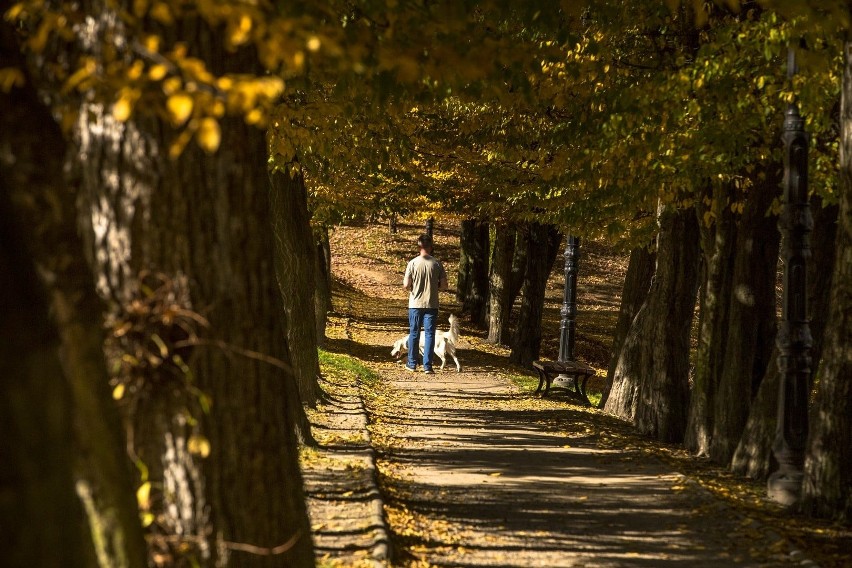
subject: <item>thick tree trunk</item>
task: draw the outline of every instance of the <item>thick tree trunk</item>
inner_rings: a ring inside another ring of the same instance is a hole
[[[488,281],[489,227],[487,222],[474,219],[467,219],[462,222],[460,244],[460,257],[456,295],[457,299],[462,305],[462,311],[469,315],[471,323],[480,327],[485,327],[488,302],[489,280]]]
[[[509,339],[509,328],[511,309],[510,297],[511,289],[511,270],[512,260],[516,246],[516,230],[514,226],[502,224],[495,224],[495,240],[491,258],[490,287],[489,331],[486,342],[497,344],[502,344]]]
[[[22,244],[34,256],[0,270],[3,274],[28,278],[35,263],[43,280],[26,299],[39,305],[16,304],[9,317],[21,308],[33,310],[32,317],[37,319],[37,327],[20,326],[13,341],[7,334],[2,342],[5,347],[24,341],[31,330],[33,345],[21,346],[19,353],[41,352],[45,361],[18,360],[22,372],[28,362],[31,384],[26,387],[26,397],[52,385],[54,390],[43,391],[38,404],[55,401],[32,411],[32,425],[45,429],[46,438],[57,435],[46,415],[53,413],[60,428],[68,410],[74,414],[73,427],[61,435],[67,443],[61,448],[36,447],[26,459],[44,465],[51,459],[50,452],[56,451],[57,476],[68,474],[59,463],[73,454],[78,490],[84,501],[92,537],[88,543],[101,566],[145,567],[146,552],[131,481],[131,474],[117,413],[109,396],[103,345],[103,306],[97,297],[89,268],[82,255],[83,247],[76,229],[75,194],[64,182],[63,166],[66,144],[60,129],[29,83],[7,94],[0,93],[0,192],[19,203],[13,218],[28,230]],[[71,514],[66,498],[55,494],[56,487],[44,487],[45,518],[21,526],[41,538],[40,531],[67,531],[81,519]],[[0,22],[0,65],[24,65],[14,41],[14,32]],[[53,520],[61,525],[53,528],[49,509],[51,499],[57,499],[55,504],[70,516]],[[56,351],[43,351],[59,340],[61,368],[41,377],[57,362]],[[51,317],[49,338],[42,310],[41,301],[49,301]],[[66,384],[71,389],[73,409],[68,407]],[[69,554],[75,555],[79,549],[69,542]],[[0,376],[15,379],[19,374],[3,372]],[[25,443],[35,441],[29,431]],[[54,381],[63,376],[68,383]],[[47,296],[41,296],[42,283]],[[75,563],[69,559],[58,564]],[[40,554],[52,553],[45,549]]]
[[[632,323],[647,296],[654,273],[656,261],[656,253],[645,246],[632,249],[622,291],[620,311],[616,328],[614,333],[612,351],[608,368],[606,382],[599,407],[604,408],[611,390],[613,379],[619,356]]]
[[[513,338],[511,352],[509,358],[510,362],[528,368],[539,356],[541,340],[541,326],[547,281],[558,253],[562,235],[554,226],[535,223],[527,225],[523,244],[527,250],[527,265],[518,322]]]
[[[319,371],[315,293],[317,285],[317,257],[307,204],[307,193],[301,171],[294,174],[277,170],[270,173],[271,187],[270,196],[275,244],[277,277],[286,315],[286,329],[291,358],[300,396],[303,404],[314,407],[321,393],[318,381]]]
[[[32,257],[21,235],[20,216],[10,205],[5,168],[0,169],[0,314],[0,378],[0,449],[0,495],[0,528],[4,541],[4,565],[16,568],[59,566],[90,566],[86,552],[90,547],[82,510],[74,488],[74,446],[72,420],[72,397],[58,357],[60,339],[54,323],[50,320],[48,296],[41,286]],[[5,106],[8,97],[1,96],[4,111],[16,108]],[[0,135],[8,133],[3,119]],[[4,152],[9,149],[4,139],[0,147]]]
[[[151,416],[136,416],[156,431],[160,423],[168,430],[159,441],[158,457],[148,456],[152,471],[163,471],[163,479],[152,479],[153,487],[164,487],[162,515],[181,543],[193,545],[204,564],[235,566],[312,566],[313,557],[297,455],[296,426],[305,418],[296,391],[276,273],[265,134],[239,119],[221,120],[221,144],[217,153],[207,156],[191,143],[178,158],[171,160],[164,153],[175,133],[161,119],[139,116],[120,124],[97,103],[83,107],[78,131],[80,151],[78,158],[84,202],[83,225],[87,225],[99,283],[106,294],[125,303],[132,297],[135,276],[142,268],[188,279],[191,305],[208,319],[212,341],[195,349],[189,365],[195,385],[213,400],[209,414],[195,416],[209,442],[209,456],[203,460],[192,452],[190,424],[179,416],[160,414],[160,409],[172,409],[170,387],[152,389]],[[226,51],[222,34],[195,20],[176,23],[170,30],[178,37],[185,28],[192,31],[192,55],[203,58],[214,73],[260,71],[252,50]],[[88,9],[97,17],[96,26],[117,26],[114,14],[98,3]],[[271,554],[253,554],[241,551],[248,544]],[[208,511],[209,519],[197,515],[185,511]],[[283,553],[275,548],[291,542]]]
[[[852,399],[852,291],[852,41],[844,44],[844,72],[842,82],[840,156],[839,220],[837,230],[835,265],[830,295],[830,310],[823,343],[822,358],[816,373],[816,395],[807,444],[802,491],[802,509],[809,515],[852,519]]]
[[[776,303],[775,288],[780,237],[775,216],[768,214],[772,202],[778,192],[780,177],[776,172],[767,172],[765,183],[755,185],[748,195],[743,213],[738,221],[736,251],[727,319],[727,344],[724,353],[711,353],[711,357],[721,360],[721,372],[714,402],[713,435],[710,446],[710,457],[718,463],[729,464],[748,418],[751,402],[768,367],[776,333]]]
[[[774,460],[771,449],[776,433],[780,374],[777,365],[778,350],[776,345],[772,352],[769,364],[753,402],[749,417],[732,460],[731,470],[735,473],[757,479],[765,479],[774,467]],[[834,271],[836,230],[837,226],[838,207],[834,205],[823,207],[820,199],[814,199],[811,206],[814,213],[814,225],[810,246],[812,253],[807,284],[810,327],[813,340],[811,355],[814,362],[820,362],[823,336],[829,309],[829,294],[825,292],[831,289],[831,279]]]
[[[630,421],[641,431],[663,441],[682,442],[686,424],[689,395],[688,375],[689,363],[689,334],[697,289],[700,246],[697,224],[693,210],[677,211],[661,207],[658,217],[659,227],[656,270],[646,301],[635,317],[624,344],[614,375],[613,386],[604,410]]]
[[[725,353],[727,342],[727,319],[730,300],[736,238],[736,227],[729,204],[731,189],[728,184],[707,190],[711,204],[708,208],[701,199],[696,200],[696,213],[700,231],[703,256],[703,281],[701,285],[698,336],[698,348],[695,358],[695,369],[684,445],[699,456],[709,455],[714,425],[715,400],[722,360],[719,354]],[[705,216],[714,218],[712,226],[706,225]]]

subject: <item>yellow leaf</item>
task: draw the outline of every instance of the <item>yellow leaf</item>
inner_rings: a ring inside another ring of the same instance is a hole
[[[120,122],[124,122],[128,120],[132,112],[132,105],[129,99],[125,97],[121,97],[113,106],[113,117]]]
[[[308,40],[306,44],[308,50],[314,52],[318,51],[321,46],[321,40],[316,36],[311,36]]]
[[[247,124],[258,124],[262,122],[263,118],[263,112],[259,109],[255,108],[248,112],[246,116],[245,120]]]
[[[137,60],[127,69],[127,77],[132,81],[139,79],[141,76],[144,69],[144,64],[142,60]]]
[[[167,72],[167,66],[160,64],[156,64],[149,68],[148,74],[149,78],[154,81],[158,81],[164,78]]]
[[[150,498],[151,482],[147,481],[142,484],[137,490],[136,495],[138,504],[140,509],[146,510],[150,508]]]
[[[0,68],[0,92],[9,93],[13,88],[23,86],[25,83],[25,77],[23,73],[20,69],[14,67]]]
[[[140,515],[142,527],[145,528],[151,525],[155,521],[155,517],[151,512],[147,512]]]
[[[126,388],[123,383],[119,383],[112,391],[112,396],[114,400],[120,400],[124,396]]]
[[[183,92],[172,94],[168,99],[166,105],[172,121],[176,125],[180,125],[186,122],[192,112],[194,102],[191,96]]]
[[[494,477],[501,476],[501,473],[499,472],[495,472],[490,474],[489,475],[489,476]]]
[[[208,117],[202,120],[196,135],[198,142],[202,149],[209,153],[215,152],[219,147],[221,139],[221,134],[218,122],[213,118]]]
[[[173,23],[173,16],[167,3],[162,2],[158,2],[150,9],[150,16],[161,23],[169,25],[169,24]]]
[[[248,39],[253,24],[251,18],[246,14],[242,14],[236,23],[231,25],[230,34],[230,42],[235,46],[243,45]]]
[[[187,449],[192,454],[198,455],[203,458],[209,456],[211,449],[209,441],[204,437],[199,435],[195,435],[190,437],[187,443]]]

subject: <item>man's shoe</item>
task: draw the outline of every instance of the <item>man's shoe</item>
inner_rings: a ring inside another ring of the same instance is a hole
[[[416,370],[416,369],[411,367],[407,365],[405,365],[405,370],[409,372],[415,372]]]
[[[427,374],[434,374],[434,373],[433,369],[429,368],[430,369],[424,369],[424,373]]]

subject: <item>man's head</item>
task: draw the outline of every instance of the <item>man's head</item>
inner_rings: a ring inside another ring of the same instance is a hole
[[[429,253],[431,253],[433,249],[433,242],[432,238],[429,234],[425,233],[419,236],[417,243],[420,249],[427,251]]]

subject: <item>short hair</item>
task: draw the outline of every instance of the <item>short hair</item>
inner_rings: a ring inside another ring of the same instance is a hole
[[[433,247],[433,239],[429,234],[425,233],[419,236],[417,243],[419,247],[426,249]]]

